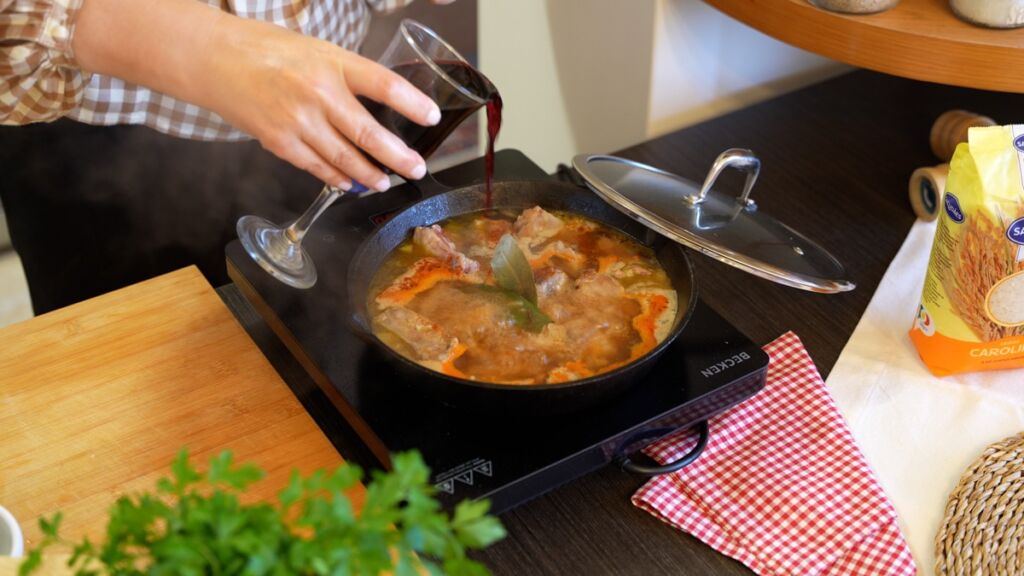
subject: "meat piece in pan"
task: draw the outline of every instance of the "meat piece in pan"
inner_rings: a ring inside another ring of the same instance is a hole
[[[534,272],[538,296],[541,300],[559,295],[572,287],[572,281],[565,272],[558,268],[549,265]]]
[[[448,335],[436,324],[425,317],[405,307],[397,306],[388,308],[378,315],[377,322],[411,347],[418,360],[444,361],[458,344],[458,339]]]
[[[516,237],[524,241],[531,247],[539,245],[550,239],[560,232],[564,225],[562,220],[539,207],[539,205],[521,212],[513,226],[513,231]]]
[[[575,282],[580,299],[589,299],[593,301],[599,301],[603,299],[620,298],[624,292],[622,285],[614,278],[609,275],[590,271],[584,274]]]
[[[479,268],[479,263],[458,251],[454,242],[446,236],[440,226],[435,224],[429,227],[416,227],[413,236],[413,243],[421,248],[431,255],[450,263],[455,267],[467,273],[475,273]]]

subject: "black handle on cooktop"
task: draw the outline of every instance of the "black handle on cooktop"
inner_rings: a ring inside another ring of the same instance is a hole
[[[448,192],[455,189],[440,182],[428,170],[422,179],[416,181],[410,180],[407,182],[416,189],[420,194],[423,199]]]
[[[585,189],[589,189],[581,175],[571,166],[560,162],[557,166],[555,175],[559,180],[570,183]]]
[[[703,421],[695,425],[699,435],[697,444],[686,454],[677,460],[660,466],[652,466],[639,464],[632,462],[628,456],[621,460],[619,463],[622,468],[630,472],[646,476],[655,476],[675,472],[696,461],[706,447],[709,437],[709,426],[707,421]]]

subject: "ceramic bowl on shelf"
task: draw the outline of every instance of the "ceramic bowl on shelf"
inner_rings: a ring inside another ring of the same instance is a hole
[[[811,4],[823,9],[835,12],[851,14],[871,14],[881,12],[889,9],[897,5],[900,0],[809,0]]]
[[[1024,26],[1024,0],[950,0],[950,5],[954,13],[963,20],[976,25],[993,28],[1016,28]]]

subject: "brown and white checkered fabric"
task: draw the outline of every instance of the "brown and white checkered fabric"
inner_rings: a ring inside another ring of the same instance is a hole
[[[141,124],[174,136],[203,140],[241,140],[249,137],[229,125],[217,115],[197,106],[116,78],[85,73],[75,66],[71,46],[76,16],[83,0],[0,0],[0,124],[21,124],[52,120],[64,116],[92,125]],[[370,11],[389,11],[407,4],[412,0],[196,0],[205,2],[240,16],[272,22],[295,31],[329,41],[353,51],[361,44],[369,25]]]

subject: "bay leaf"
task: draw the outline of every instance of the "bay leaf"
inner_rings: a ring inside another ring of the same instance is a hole
[[[525,255],[511,234],[504,234],[498,243],[491,261],[491,265],[496,284],[500,287],[520,295],[536,307],[537,301],[537,295],[533,272]]]
[[[545,326],[553,321],[538,307],[524,298],[517,295],[514,300],[510,300],[509,307],[509,311],[515,325],[524,330],[529,332],[538,333],[542,331]]]

